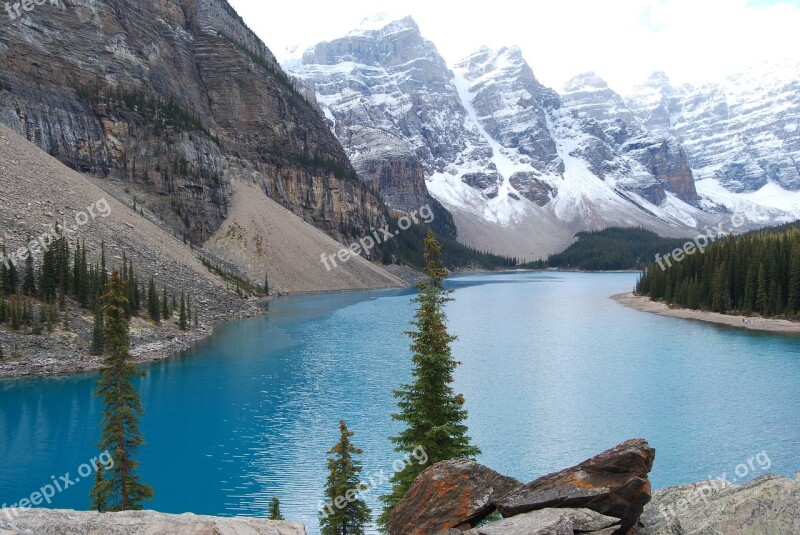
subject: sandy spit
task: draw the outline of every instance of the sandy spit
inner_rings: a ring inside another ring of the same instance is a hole
[[[613,295],[613,299],[625,306],[642,311],[666,316],[698,321],[749,330],[766,332],[796,334],[800,334],[800,323],[782,319],[765,318],[750,316],[732,315],[681,308],[673,308],[662,302],[653,301],[648,297],[635,295],[631,292]]]

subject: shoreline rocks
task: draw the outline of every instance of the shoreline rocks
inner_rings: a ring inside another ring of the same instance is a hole
[[[395,508],[387,525],[389,535],[427,535],[436,533],[450,535],[464,532],[474,535],[549,533],[557,534],[592,533],[599,535],[623,535],[632,533],[646,505],[651,500],[651,486],[648,477],[655,458],[655,451],[644,439],[631,439],[573,467],[544,476],[526,484],[521,484],[471,460],[461,459],[440,462],[429,468],[418,477],[403,500]],[[504,520],[476,528],[479,523],[497,510],[503,515]]]

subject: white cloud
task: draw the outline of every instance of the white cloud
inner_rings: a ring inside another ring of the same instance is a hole
[[[451,65],[485,43],[490,46],[519,45],[539,80],[558,89],[573,75],[593,69],[621,93],[640,82],[655,70],[665,70],[675,82],[699,83],[716,79],[762,61],[796,54],[797,29],[800,25],[800,2],[729,0],[535,0],[522,3],[517,0],[496,0],[481,4],[479,9],[428,0],[405,0],[402,9],[416,18],[425,37],[432,41]],[[351,0],[336,2],[319,1],[264,3],[260,0],[230,0],[246,21],[280,58],[287,47],[298,44],[305,46],[344,35],[364,18],[381,11],[395,9],[399,3],[385,0]]]

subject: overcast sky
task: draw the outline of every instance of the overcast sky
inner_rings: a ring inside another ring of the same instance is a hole
[[[612,88],[622,92],[644,80],[654,70],[665,70],[675,83],[699,83],[716,79],[762,61],[800,55],[798,44],[800,33],[800,0],[494,0],[476,3],[477,9],[470,9],[459,3],[433,0],[352,0],[326,1],[312,0],[272,2],[261,0],[229,0],[245,20],[279,58],[286,55],[285,50],[299,44],[302,48],[344,35],[364,19],[383,11],[412,15],[418,23],[424,36],[435,43],[439,51],[451,65],[484,44],[494,48],[518,44],[540,82],[559,90],[574,74],[593,70],[608,81]]]

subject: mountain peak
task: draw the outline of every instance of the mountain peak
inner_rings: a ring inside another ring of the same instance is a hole
[[[571,79],[564,85],[563,89],[565,93],[570,93],[580,91],[606,89],[608,89],[608,84],[604,79],[600,77],[593,71],[589,71],[577,75]]]
[[[510,68],[518,68],[524,65],[527,65],[523,57],[521,49],[517,46],[505,46],[498,49],[494,49],[484,45],[455,65],[456,69],[489,71],[504,70]]]
[[[657,87],[671,85],[670,77],[663,71],[659,70],[655,71],[649,76],[644,85],[652,87]]]
[[[348,36],[355,36],[380,32],[384,32],[388,30],[395,31],[409,29],[419,32],[419,28],[416,22],[410,14],[394,11],[384,11],[363,19],[355,29],[348,33]]]

